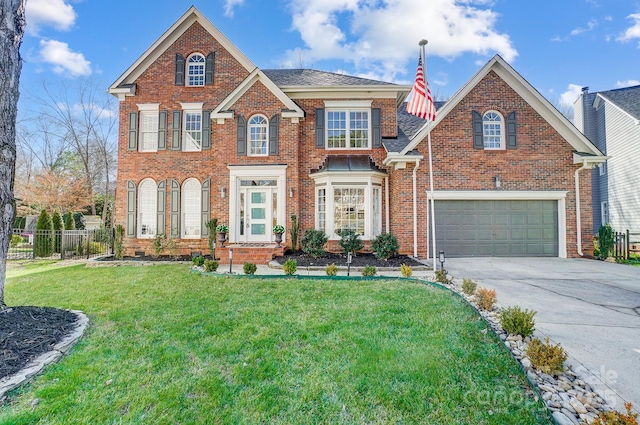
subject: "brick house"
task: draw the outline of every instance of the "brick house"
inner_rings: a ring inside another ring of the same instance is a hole
[[[279,223],[289,231],[292,213],[298,217],[301,229],[322,228],[330,237],[329,248],[337,248],[337,229],[355,229],[366,243],[383,231],[398,236],[401,252],[423,258],[428,257],[428,202],[429,176],[425,122],[404,112],[403,103],[411,87],[315,70],[260,70],[194,7],[189,8],[108,90],[120,100],[116,223],[125,225],[125,251],[150,251],[153,238],[161,232],[174,238],[181,253],[207,250],[207,221],[214,217],[229,227],[228,239],[247,260],[265,261],[283,250],[274,250],[272,226]],[[591,181],[588,169],[603,161],[601,152],[502,59],[497,55],[448,101],[440,106],[432,131],[437,245],[449,255],[538,255],[570,257],[591,251]]]

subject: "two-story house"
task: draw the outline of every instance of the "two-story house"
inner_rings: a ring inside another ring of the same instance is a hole
[[[637,185],[640,180],[640,169],[635,160],[640,154],[640,86],[589,93],[588,86],[584,88],[581,95],[574,104],[575,123],[595,145],[611,159],[592,171],[593,211],[593,228],[595,234],[602,225],[609,223],[617,231],[638,231],[640,227],[640,192]]]
[[[229,243],[245,250],[270,250],[275,223],[290,228],[290,215],[297,215],[301,229],[322,229],[330,236],[330,247],[336,248],[339,229],[354,229],[366,243],[383,231],[398,236],[401,252],[425,259],[429,251],[428,175],[425,122],[404,112],[404,101],[411,87],[316,70],[298,69],[263,70],[257,67],[193,6],[170,28],[109,88],[120,101],[120,117],[116,222],[125,226],[126,252],[151,250],[152,238],[161,233],[172,236],[181,252],[206,251],[208,232],[205,222],[214,217],[229,227]],[[591,235],[591,183],[588,169],[602,161],[602,153],[502,59],[496,55],[438,111],[436,121],[431,123],[437,245],[449,255],[577,256],[592,248],[583,235]]]

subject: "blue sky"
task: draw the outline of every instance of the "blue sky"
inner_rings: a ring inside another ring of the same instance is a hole
[[[408,84],[414,79],[419,39],[428,39],[427,60],[429,83],[436,98],[445,99],[451,96],[487,61],[497,53],[507,60],[519,73],[552,102],[574,102],[583,86],[598,91],[640,84],[640,0],[324,0],[211,0],[194,5],[260,68],[312,68]],[[47,84],[71,86],[82,79],[90,79],[106,90],[164,31],[188,9],[193,1],[87,0],[27,0],[27,31],[21,49],[23,57],[21,112],[33,109],[30,97],[38,94],[44,80]]]

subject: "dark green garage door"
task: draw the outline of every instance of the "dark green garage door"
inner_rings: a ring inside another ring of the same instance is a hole
[[[437,251],[443,250],[447,256],[455,257],[474,256],[558,256],[558,224],[557,201],[528,201],[505,201],[475,200],[467,201],[435,200]]]

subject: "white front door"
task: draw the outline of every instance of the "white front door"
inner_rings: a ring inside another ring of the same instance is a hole
[[[240,221],[241,231],[240,239],[246,242],[267,242],[271,241],[272,231],[273,211],[273,189],[268,187],[266,188],[247,188],[241,190],[240,203]]]

